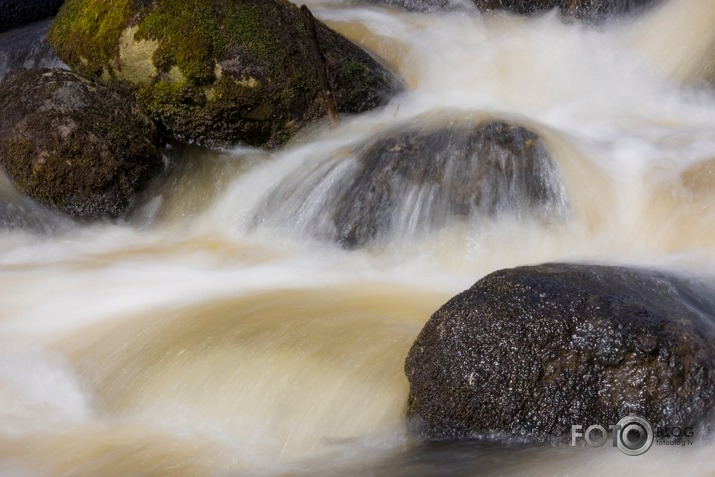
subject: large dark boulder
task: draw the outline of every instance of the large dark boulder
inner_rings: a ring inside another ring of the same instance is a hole
[[[455,119],[450,123],[437,126],[428,124],[414,125],[387,134],[365,145],[358,153],[358,168],[353,180],[336,202],[334,220],[337,241],[348,248],[364,245],[377,238],[389,234],[395,224],[407,215],[424,226],[439,226],[454,218],[491,217],[502,215],[557,217],[566,209],[566,195],[558,172],[541,138],[535,133],[517,124],[498,120],[475,121]],[[408,203],[415,197],[423,199]]]
[[[156,145],[158,134],[154,125],[128,98],[67,71],[55,69],[19,70],[7,76],[0,84],[0,162],[17,187],[36,200],[77,218],[87,219],[118,216],[152,175],[161,169],[161,155]]]
[[[60,58],[81,74],[97,80],[119,82],[133,90],[146,112],[176,140],[212,146],[225,146],[238,143],[271,147],[281,145],[305,124],[325,116],[326,112],[312,56],[311,43],[305,30],[302,14],[296,5],[284,0],[163,0],[98,2],[93,0],[68,0],[57,16],[50,33],[50,41]],[[400,87],[398,82],[371,56],[318,21],[317,29],[338,109],[345,113],[359,113],[380,105]]]
[[[624,416],[635,414],[644,417],[654,426],[692,425],[706,421],[715,403],[715,288],[711,283],[672,273],[629,268],[567,264],[552,264],[497,271],[479,281],[471,288],[453,298],[432,316],[409,352],[405,368],[410,384],[409,414],[417,428],[425,435],[436,439],[503,433],[542,437],[570,435],[571,425],[614,425]]]
[[[0,0],[0,32],[28,24],[55,15],[64,1],[62,0]]]

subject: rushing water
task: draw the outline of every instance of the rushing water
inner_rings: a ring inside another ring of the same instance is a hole
[[[710,0],[671,0],[647,16],[592,26],[562,21],[554,13],[531,19],[503,14],[485,15],[463,7],[441,14],[419,14],[337,0],[308,1],[316,16],[375,53],[403,75],[408,90],[381,110],[344,120],[337,130],[317,125],[283,150],[272,153],[241,149],[218,153],[187,148],[166,151],[175,164],[168,178],[148,191],[124,223],[79,226],[23,199],[3,177],[0,181],[0,364],[0,476],[67,475],[583,475],[621,473],[629,475],[713,475],[712,445],[702,440],[688,448],[655,447],[642,457],[627,457],[611,448],[536,447],[522,442],[501,443],[419,444],[407,437],[404,419],[407,391],[402,362],[414,338],[434,309],[487,273],[500,268],[556,260],[582,260],[622,264],[649,264],[711,274],[715,261],[715,96],[709,81],[715,56],[715,4]],[[354,148],[400,125],[437,121],[449,113],[513,119],[540,134],[557,167],[565,198],[548,221],[517,214],[449,220],[437,227],[409,220],[431,204],[423,199],[403,202],[396,232],[360,250],[347,251],[314,231],[333,205],[334,192],[350,175]]]

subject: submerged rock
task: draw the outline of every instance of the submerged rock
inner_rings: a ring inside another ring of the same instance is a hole
[[[671,273],[629,268],[569,264],[549,264],[497,271],[481,280],[469,289],[453,298],[432,316],[409,352],[405,367],[410,384],[409,414],[420,433],[432,438],[454,438],[503,433],[541,437],[570,435],[571,425],[616,424],[622,417],[636,413],[655,426],[671,425],[690,426],[705,420],[715,405],[715,287],[709,283]]]
[[[0,32],[19,27],[55,15],[64,1],[62,0],[0,0]]]
[[[115,217],[119,215],[149,178],[162,167],[161,154],[155,145],[158,135],[156,128],[127,98],[67,71],[55,69],[21,70],[7,76],[0,85],[0,161],[9,176],[20,189],[36,200],[77,218],[90,219],[106,216]]]
[[[225,146],[241,142],[249,145],[274,147],[283,143],[305,124],[325,116],[325,107],[301,13],[297,6],[285,0],[240,0],[228,2],[220,0],[165,0],[97,2],[93,0],[67,0],[56,19],[50,33],[50,40],[60,58],[80,73],[95,79],[120,82],[133,90],[147,113],[176,140],[212,146]],[[399,88],[399,83],[371,56],[318,21],[318,33],[339,112],[359,113],[378,106]]]
[[[562,215],[566,208],[566,195],[557,170],[539,136],[521,126],[497,120],[485,121],[455,120],[439,127],[432,125],[414,126],[389,134],[367,144],[358,153],[358,167],[353,180],[336,202],[334,220],[337,241],[348,248],[364,245],[374,239],[389,233],[394,226],[440,225],[454,217],[491,216],[506,214],[521,216],[535,215],[547,218]],[[400,223],[406,216],[411,224]]]

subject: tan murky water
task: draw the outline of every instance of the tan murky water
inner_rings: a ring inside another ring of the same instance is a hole
[[[408,348],[430,314],[449,298],[496,268],[558,260],[648,264],[711,274],[715,265],[715,96],[711,85],[715,4],[708,0],[671,0],[648,16],[594,27],[562,22],[554,13],[531,19],[469,11],[426,15],[332,0],[308,2],[317,16],[380,56],[403,75],[408,90],[379,111],[348,119],[336,130],[312,129],[287,148],[270,154],[242,149],[209,153],[193,149],[170,152],[183,160],[167,182],[148,192],[127,223],[77,227],[38,212],[55,234],[0,230],[0,474],[10,476],[169,475],[591,475],[595,473],[715,475],[711,444],[701,441],[691,448],[656,447],[640,458],[625,457],[614,449],[420,446],[407,438],[404,417],[408,386],[401,367]],[[370,249],[349,252],[306,233],[328,205],[319,190],[303,191],[300,181],[316,162],[334,157],[347,162],[351,146],[413,119],[429,121],[454,113],[514,119],[541,134],[560,172],[569,200],[568,216],[541,223],[522,218],[453,222],[438,230],[405,231]],[[283,184],[314,199],[294,214],[288,203],[266,211],[265,199]],[[0,200],[12,203],[20,217],[34,209],[1,181]]]

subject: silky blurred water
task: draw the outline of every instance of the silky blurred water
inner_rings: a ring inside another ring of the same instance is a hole
[[[0,180],[0,443],[0,475],[292,475],[591,475],[597,473],[712,475],[715,471],[711,445],[701,440],[689,448],[655,448],[635,459],[608,447],[593,449],[534,445],[522,442],[417,443],[407,436],[404,419],[408,385],[402,367],[408,348],[428,318],[441,304],[491,271],[506,267],[560,260],[649,265],[711,275],[715,261],[715,95],[711,86],[715,5],[708,0],[671,0],[647,15],[592,25],[564,21],[554,11],[532,18],[496,13],[483,15],[464,4],[443,13],[416,13],[346,0],[307,1],[316,16],[380,57],[404,78],[406,90],[380,110],[344,119],[337,129],[315,125],[282,150],[269,153],[250,149],[214,152],[191,148],[169,148],[170,175],[147,191],[123,222],[81,226],[41,208]],[[449,219],[437,226],[409,219],[432,206],[429,190],[406,190],[395,233],[349,252],[316,231],[330,218],[333,195],[354,172],[355,148],[407,124],[440,124],[453,115],[509,120],[538,133],[558,171],[557,181],[566,198],[549,221],[518,214]]]

